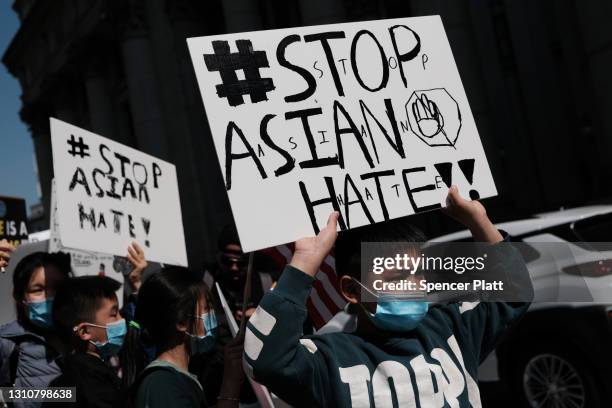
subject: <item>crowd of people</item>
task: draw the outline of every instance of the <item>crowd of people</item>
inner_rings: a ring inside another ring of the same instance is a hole
[[[316,236],[297,240],[291,262],[280,272],[269,266],[251,273],[252,296],[246,298],[243,290],[247,280],[248,255],[243,253],[234,227],[227,227],[220,235],[217,267],[202,272],[169,265],[150,273],[144,250],[134,241],[126,251],[131,270],[124,281],[132,293],[121,302],[116,293],[122,284],[106,276],[72,276],[70,256],[63,253],[33,253],[19,260],[13,271],[13,296],[17,319],[0,327],[0,385],[43,389],[47,387],[76,387],[76,402],[65,402],[66,406],[93,407],[223,407],[258,406],[247,376],[263,385],[291,406],[430,406],[432,401],[438,406],[479,406],[476,368],[513,323],[526,311],[528,303],[431,304],[423,300],[399,301],[380,298],[373,302],[362,301],[360,250],[362,242],[423,242],[426,236],[401,219],[341,233],[336,243],[338,213],[331,213],[327,226]],[[334,247],[340,293],[349,304],[341,313],[347,316],[341,329],[333,333],[315,333],[309,321],[306,303],[321,263]],[[480,202],[464,200],[455,187],[450,188],[446,213],[471,230],[474,240],[495,244],[510,239],[494,227]],[[517,282],[530,287],[527,271],[518,253],[499,245],[499,267],[516,277]],[[213,284],[218,283],[241,329],[233,338]],[[0,267],[7,266],[14,248],[6,242],[0,242]],[[13,402],[17,407],[62,406],[61,402],[46,403],[25,400]]]

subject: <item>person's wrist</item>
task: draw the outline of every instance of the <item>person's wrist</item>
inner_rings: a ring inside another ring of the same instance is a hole
[[[223,381],[219,394],[221,396],[236,398],[240,397],[241,383],[240,379],[237,379],[233,381]]]
[[[296,253],[292,258],[289,264],[293,267],[310,276],[315,276],[317,272],[320,263],[318,263],[312,259],[312,256],[307,256]]]
[[[492,224],[486,213],[478,213],[480,214],[475,214],[469,217],[465,220],[464,224],[468,229],[473,230],[477,230],[486,228]]]
[[[473,221],[468,227],[475,241],[479,242],[483,242],[496,243],[502,241],[503,237],[500,233],[495,226],[486,215],[481,216],[473,220]]]

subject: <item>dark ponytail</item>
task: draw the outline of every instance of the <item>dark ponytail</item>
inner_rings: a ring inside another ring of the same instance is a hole
[[[133,320],[128,323],[128,331],[122,348],[119,355],[119,359],[121,363],[122,371],[122,382],[125,389],[129,389],[136,380],[139,374],[145,367],[148,361],[147,354],[143,343],[140,325],[135,321]]]
[[[213,307],[211,297],[204,282],[188,269],[181,267],[169,266],[154,274],[147,279],[139,290],[134,319],[129,325],[127,334],[121,357],[123,362],[123,382],[128,387],[132,386],[140,373],[145,367],[148,360],[146,349],[154,350],[156,356],[176,346],[184,341],[184,336],[175,328],[179,324],[184,324],[191,328],[195,327],[195,319],[194,314],[199,300],[202,295],[208,300],[209,307]]]

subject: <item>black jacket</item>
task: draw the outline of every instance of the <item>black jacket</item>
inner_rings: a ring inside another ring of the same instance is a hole
[[[65,405],[72,408],[80,407],[113,408],[124,406],[125,394],[122,388],[121,381],[117,376],[114,370],[100,359],[92,355],[83,353],[67,355],[58,362],[63,373],[49,384],[53,387],[76,387],[76,403],[67,402]],[[56,403],[51,403],[50,407],[55,407],[64,406]]]

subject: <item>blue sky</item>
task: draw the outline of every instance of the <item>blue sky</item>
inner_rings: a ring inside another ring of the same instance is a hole
[[[37,181],[35,171],[35,159],[32,140],[28,130],[19,117],[21,88],[18,82],[8,71],[4,65],[0,63],[0,152],[1,168],[0,195],[5,195],[25,198],[28,211],[30,206],[38,202]],[[0,7],[0,53],[3,55],[11,40],[18,29],[19,23],[18,17],[10,7],[13,2],[3,1]]]

